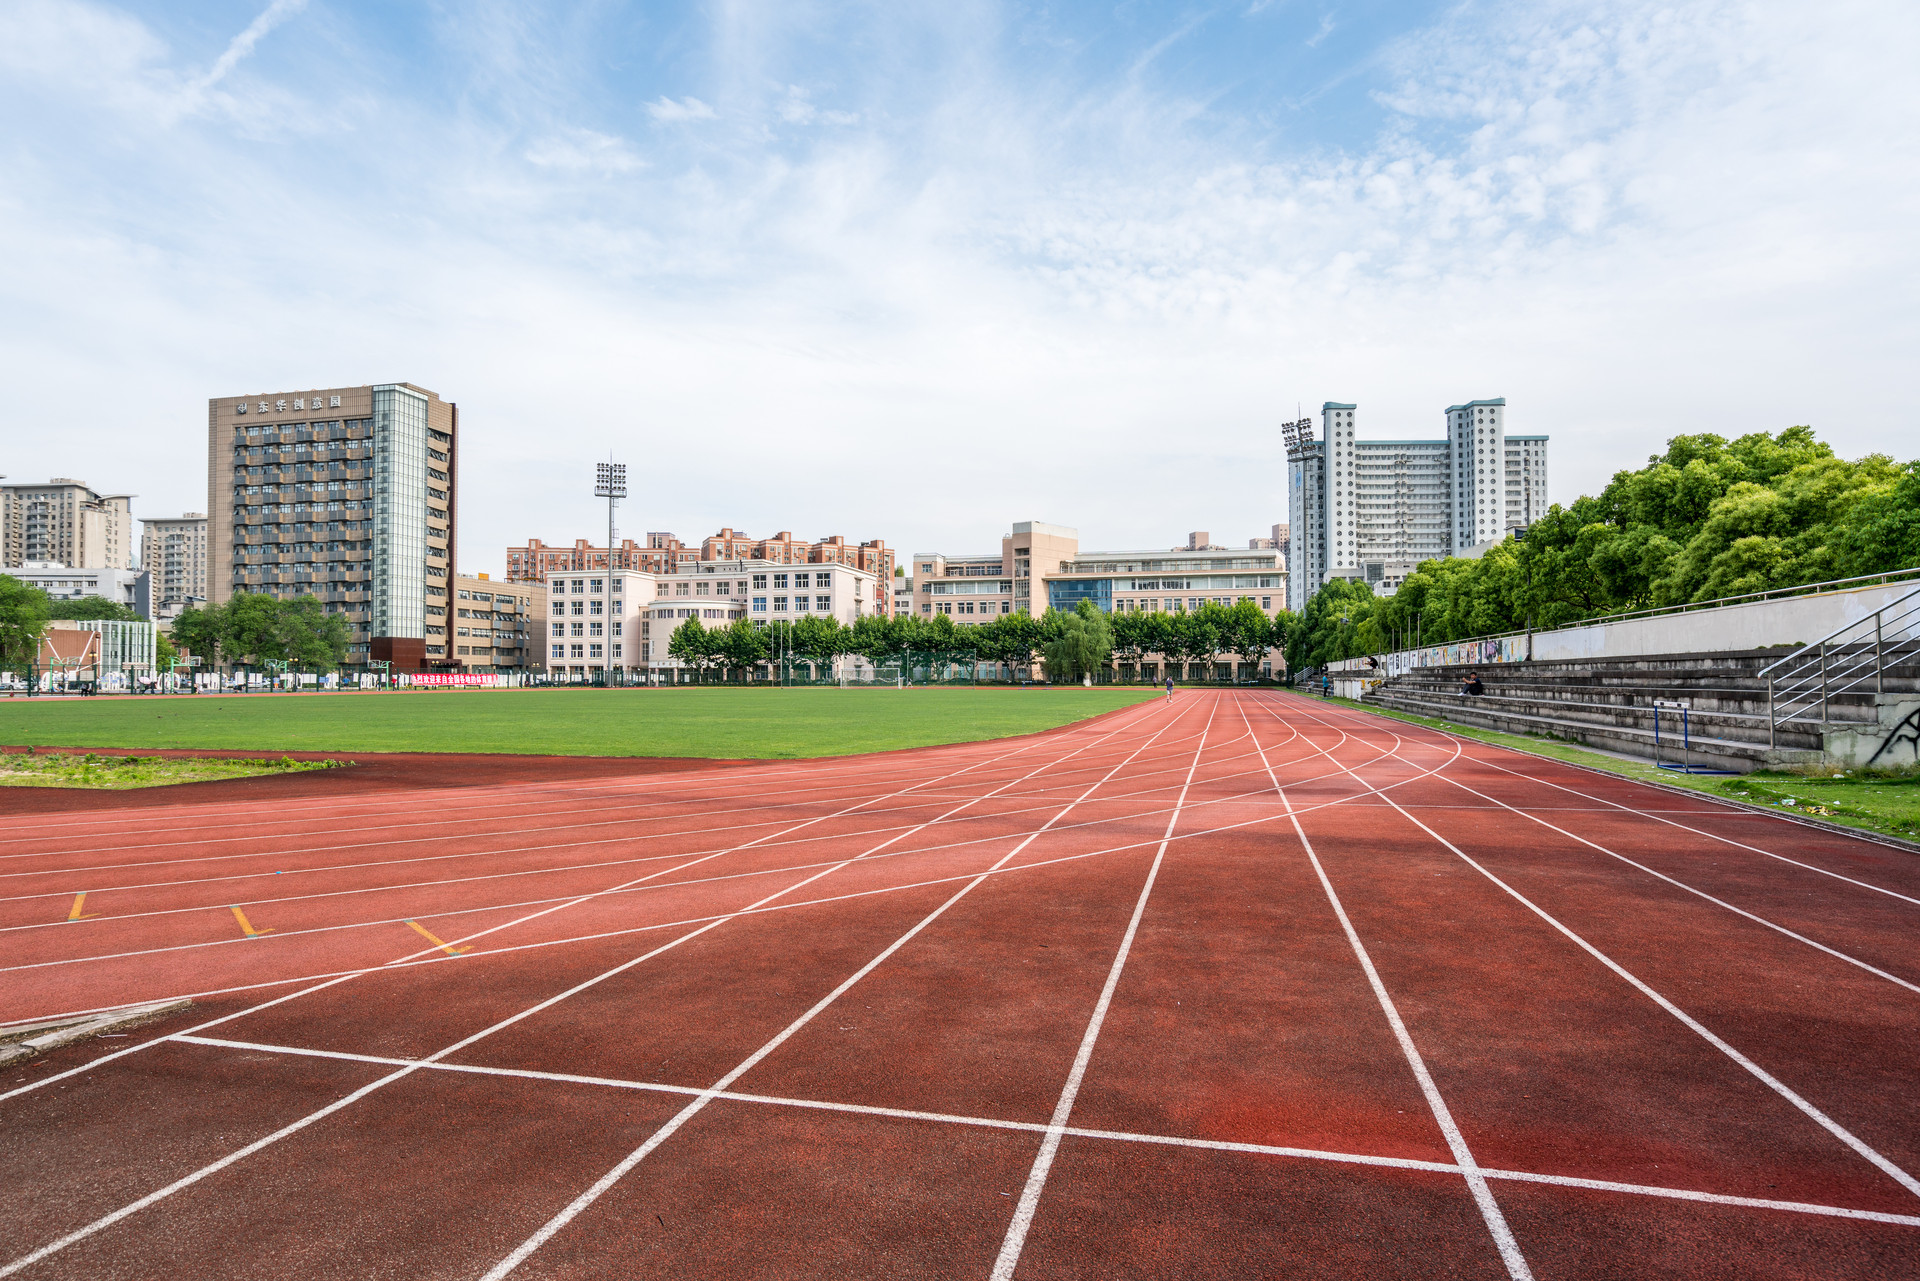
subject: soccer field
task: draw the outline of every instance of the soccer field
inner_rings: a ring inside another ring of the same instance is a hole
[[[0,704],[0,745],[273,751],[428,752],[779,759],[861,753],[993,739],[1054,728],[1154,697],[1153,689],[1074,688],[751,689],[745,688],[463,691],[12,700]]]

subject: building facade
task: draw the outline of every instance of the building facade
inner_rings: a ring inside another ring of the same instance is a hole
[[[1229,605],[1251,598],[1270,616],[1286,605],[1286,567],[1275,549],[1232,549],[1212,544],[1204,531],[1191,534],[1184,549],[1080,552],[1077,529],[1038,522],[1014,523],[998,556],[921,553],[913,557],[912,599],[920,616],[946,615],[963,625],[1010,613],[1042,614],[1050,608],[1066,613],[1087,599],[1104,612],[1191,612],[1210,602]]]
[[[546,656],[546,588],[543,584],[497,582],[484,573],[476,575],[456,574],[451,581],[450,642],[453,662],[462,669],[478,673],[500,673],[543,669]]]
[[[1447,407],[1445,437],[1425,439],[1360,439],[1357,434],[1355,405],[1327,401],[1317,437],[1308,419],[1282,425],[1288,460],[1289,538],[1297,532],[1301,543],[1291,556],[1289,608],[1299,612],[1329,578],[1362,580],[1388,595],[1424,560],[1467,553],[1503,538],[1512,528],[1529,524],[1546,511],[1547,436],[1509,436],[1504,397]]]
[[[311,593],[350,624],[349,665],[388,661],[396,672],[454,665],[450,641],[452,564],[457,528],[458,408],[435,393],[411,384],[395,383],[209,400],[208,428],[208,596],[217,605],[244,591],[290,598]]]
[[[885,580],[894,576],[895,554],[881,539],[854,544],[838,534],[811,544],[784,530],[767,539],[757,539],[727,526],[703,540],[698,548],[688,546],[670,532],[650,532],[644,545],[627,538],[612,549],[579,539],[570,547],[554,547],[536,539],[507,550],[508,581],[546,582],[550,576],[614,570],[634,570],[654,574],[672,573],[683,565],[753,560],[782,565],[846,565]],[[883,601],[878,612],[891,613],[891,599]]]
[[[140,564],[150,576],[155,620],[170,623],[190,601],[208,601],[208,572],[207,519],[204,513],[188,512],[177,518],[141,518]]]
[[[743,617],[760,624],[826,616],[850,627],[860,618],[884,612],[874,606],[887,595],[874,573],[834,562],[807,566],[753,559],[690,561],[664,573],[624,570],[551,576],[545,584],[545,665],[556,674],[583,677],[614,667],[627,678],[672,672],[683,665],[667,651],[672,632],[689,618],[698,618],[707,629],[726,627]]]
[[[76,569],[134,569],[135,563],[130,494],[100,494],[79,480],[56,477],[44,484],[0,485],[0,566],[17,567],[32,563],[53,563]]]
[[[13,568],[8,573],[30,586],[38,587],[55,601],[73,601],[96,596],[129,608],[150,621],[155,616],[150,573],[144,570],[120,569],[70,569],[59,564],[41,562]]]

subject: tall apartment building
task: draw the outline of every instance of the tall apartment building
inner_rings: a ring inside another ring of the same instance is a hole
[[[133,569],[134,553],[130,494],[100,494],[78,479],[56,477],[44,484],[0,485],[0,566],[17,567],[31,563],[60,565],[74,569]]]
[[[703,540],[698,549],[689,546],[669,532],[650,532],[644,545],[626,538],[616,547],[596,546],[581,538],[570,547],[553,547],[537,539],[507,549],[507,580],[545,582],[551,575],[614,570],[632,570],[653,574],[672,573],[681,565],[755,559],[775,564],[840,564],[889,580],[894,576],[895,555],[882,539],[853,544],[838,534],[811,544],[784,530],[767,539],[757,539],[727,526]],[[890,613],[890,600],[877,612]]]
[[[1382,594],[1391,593],[1422,560],[1473,553],[1546,513],[1547,436],[1509,436],[1504,397],[1447,407],[1444,438],[1365,440],[1356,436],[1356,405],[1326,402],[1317,439],[1307,419],[1282,425],[1288,460],[1289,535],[1297,533],[1301,544],[1291,559],[1288,607],[1298,612],[1331,577],[1366,581]]]
[[[177,616],[190,600],[209,600],[208,569],[207,519],[204,513],[188,512],[179,517],[141,519],[140,562],[150,576],[155,620],[165,622]]]
[[[348,664],[385,660],[398,672],[449,664],[450,587],[457,522],[458,406],[419,386],[397,383],[209,400],[208,587],[216,605],[242,592],[319,596],[328,612],[345,615],[351,630]]]

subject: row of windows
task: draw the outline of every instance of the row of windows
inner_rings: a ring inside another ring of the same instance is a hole
[[[571,645],[555,644],[551,646],[551,657],[556,659],[575,658],[603,658],[603,644],[582,644],[576,643]],[[622,655],[622,645],[617,643],[612,646],[612,657],[619,659]]]

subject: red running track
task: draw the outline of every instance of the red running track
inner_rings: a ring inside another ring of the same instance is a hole
[[[0,1075],[0,1276],[126,1278],[253,1271],[312,1277],[1880,1277],[1920,1275],[1920,860],[1905,852],[1283,694],[1186,692],[1047,735],[865,758],[448,788],[431,782],[250,800],[242,789],[142,807],[18,814],[0,834],[0,1022],[191,995],[193,1009],[130,1035],[61,1050]]]

